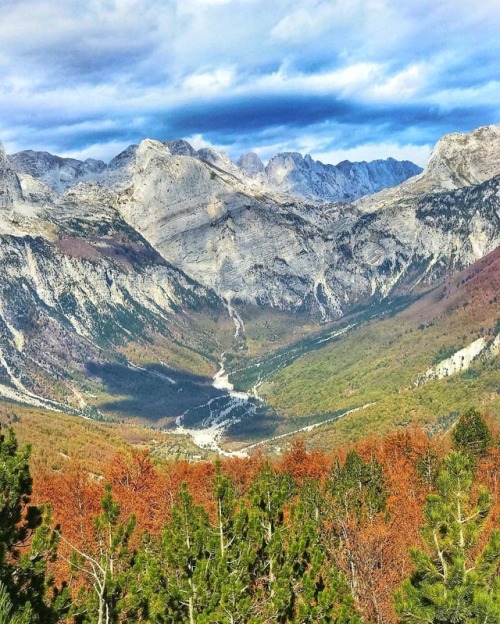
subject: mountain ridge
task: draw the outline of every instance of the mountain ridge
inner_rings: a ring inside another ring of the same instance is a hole
[[[187,141],[180,139],[171,139],[162,142],[174,156],[188,156],[209,162],[235,174],[255,178],[259,184],[276,192],[292,195],[311,201],[351,201],[361,196],[399,183],[420,172],[421,168],[409,161],[398,161],[392,158],[358,162],[343,161],[337,165],[329,165],[295,152],[277,153],[266,167],[255,153],[243,154],[235,164],[223,153],[211,147],[206,147],[195,150]],[[25,150],[7,156],[16,173],[30,175],[44,182],[53,190],[59,193],[80,181],[99,180],[101,174],[118,168],[122,160],[134,153],[138,145],[132,145],[115,157],[106,165],[103,161],[89,158],[84,161],[55,155],[42,151]],[[290,169],[290,159],[296,165]]]
[[[93,180],[81,180],[58,192],[28,173],[17,173],[4,152],[0,152],[0,229],[2,274],[0,278],[0,396],[39,407],[84,413],[95,418],[130,416],[170,427],[176,422],[187,433],[201,423],[209,424],[215,434],[209,448],[216,448],[229,414],[234,421],[245,419],[258,429],[272,428],[281,414],[262,414],[267,405],[258,403],[257,379],[251,395],[232,394],[227,376],[230,358],[270,350],[274,339],[289,343],[295,330],[299,338],[321,330],[321,326],[357,310],[389,307],[392,300],[404,303],[418,297],[442,277],[465,268],[495,249],[500,243],[500,164],[496,157],[500,134],[494,126],[459,141],[473,149],[450,160],[457,139],[443,139],[430,168],[399,186],[352,203],[312,203],[275,191],[244,175],[226,157],[207,147],[197,152],[185,141],[160,142],[148,139],[122,152]],[[326,331],[316,341],[331,340],[334,332]]]

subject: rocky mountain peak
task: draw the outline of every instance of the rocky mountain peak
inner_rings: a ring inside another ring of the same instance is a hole
[[[467,134],[455,133],[445,135],[436,145],[432,153],[427,167],[424,175],[446,189],[460,188],[481,183],[500,173],[500,125],[489,125],[477,129]]]
[[[409,179],[400,185],[357,200],[356,205],[363,210],[372,211],[380,210],[392,205],[396,202],[414,202],[416,197],[431,193],[441,193],[476,185],[487,181],[500,174],[500,125],[491,125],[479,128],[469,133],[454,133],[446,135],[439,140],[433,150],[427,167],[421,174]]]
[[[107,167],[107,171],[112,171],[117,170],[122,168],[128,164],[135,159],[135,155],[138,147],[139,146],[134,144],[129,146],[110,161]]]
[[[199,149],[196,155],[201,159],[218,166],[224,164],[228,165],[233,166],[229,158],[226,154],[215,149],[211,147],[206,147]]]
[[[237,162],[238,167],[246,174],[251,177],[257,176],[259,174],[264,172],[265,168],[263,163],[259,157],[255,152],[252,152],[241,155]]]
[[[25,150],[8,156],[13,168],[19,174],[27,174],[42,181],[53,190],[60,192],[75,183],[95,176],[103,172],[106,166],[102,160],[88,159],[84,161],[72,158],[65,158],[42,151]]]
[[[234,164],[226,153],[217,150],[211,147],[205,147],[198,150],[197,155],[200,160],[215,166],[218,169],[226,172],[239,179],[241,178],[241,171],[238,166]]]
[[[165,142],[165,145],[169,148],[171,155],[181,156],[185,156],[196,157],[197,155],[196,151],[187,141],[180,139],[173,139]]]
[[[337,165],[325,164],[319,161],[315,161],[310,155],[303,156],[296,152],[286,152],[277,155],[271,159],[265,169],[268,184],[277,190],[310,200],[322,202],[329,201],[352,201],[360,197],[374,193],[384,188],[392,187],[421,172],[421,168],[408,161],[398,161],[391,159],[352,163],[348,161],[343,161]]]
[[[7,160],[7,155],[4,147],[2,143],[0,141],[0,164],[5,163]]]
[[[12,207],[14,203],[22,197],[22,193],[20,181],[17,175],[13,169],[8,157],[2,144],[0,142],[0,209],[8,209]]]

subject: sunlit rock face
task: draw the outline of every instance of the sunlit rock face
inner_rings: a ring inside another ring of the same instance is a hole
[[[114,207],[117,195],[95,182],[77,184],[59,196],[40,181],[28,175],[16,173],[5,156],[0,153],[0,374],[0,396],[42,407],[73,408],[81,411],[86,404],[78,392],[78,380],[85,377],[88,363],[120,362],[123,358],[115,349],[130,340],[143,340],[157,331],[167,335],[183,307],[191,309],[222,305],[217,296],[172,266],[134,229],[128,224]]]
[[[415,198],[428,194],[454,190],[483,183],[500,174],[500,125],[492,125],[479,128],[468,134],[453,133],[445,136],[439,140],[431,154],[428,165],[423,172],[396,187],[387,189],[373,195],[359,199],[355,204],[363,209],[372,210],[380,209],[398,202],[414,202]]]
[[[499,126],[490,126],[466,135],[448,135],[437,144],[426,170],[395,187],[361,198],[354,203],[325,201],[335,193],[357,194],[362,180],[366,190],[377,177],[377,184],[390,183],[389,175],[409,176],[416,167],[390,160],[371,163],[342,163],[333,169],[342,173],[334,189],[332,178],[325,177],[313,187],[321,202],[299,198],[296,189],[317,179],[317,171],[331,172],[332,168],[295,153],[277,155],[265,168],[256,154],[244,155],[237,165],[212,148],[195,149],[182,139],[163,142],[148,139],[125,150],[94,176],[95,180],[71,186],[64,194],[56,194],[38,179],[16,172],[3,154],[3,210],[16,205],[16,216],[6,219],[12,232],[30,233],[34,225],[50,239],[59,236],[63,217],[68,222],[83,209],[86,222],[97,224],[110,211],[129,229],[126,237],[138,235],[162,260],[226,300],[234,300],[281,309],[303,311],[324,319],[341,315],[352,308],[433,280],[445,271],[463,268],[499,245],[498,207],[499,203]]]
[[[500,170],[491,141],[498,136],[498,127],[492,127],[461,139],[463,146],[470,144],[474,155],[467,157],[463,147],[457,153],[457,165],[450,161],[448,145],[456,140],[445,138],[437,145],[428,168],[422,173],[389,190],[359,200],[353,204],[308,202],[277,191],[262,182],[262,171],[254,156],[241,160],[239,173],[225,156],[214,153],[199,155],[172,153],[168,145],[157,141],[143,141],[125,167],[117,184],[110,178],[109,187],[117,196],[117,207],[128,223],[137,228],[162,256],[198,281],[214,289],[224,297],[285,309],[310,311],[325,317],[340,315],[355,305],[386,296],[397,288],[409,289],[418,282],[431,280],[445,271],[464,267],[495,248],[499,242],[498,211],[498,179],[494,177]],[[440,159],[446,161],[452,178],[456,169],[461,170],[460,187],[444,175]],[[466,162],[473,163],[474,174],[467,174]],[[301,162],[302,157],[297,154],[288,157],[290,161]],[[489,144],[482,149],[479,144],[483,140]],[[476,185],[491,173],[490,179]],[[465,185],[467,178],[475,184]]]
[[[304,157],[298,153],[289,152],[276,155],[269,162],[265,169],[265,179],[267,184],[278,191],[289,193],[310,200],[323,202],[342,201],[352,201],[362,196],[374,193],[382,189],[394,186],[421,172],[421,168],[409,161],[397,161],[391,158],[384,160],[377,160],[369,163],[365,162],[352,163],[348,161],[344,161],[335,166],[315,161],[308,155]]]
[[[241,156],[237,163],[238,167],[246,174],[251,177],[255,177],[259,174],[263,174],[265,172],[265,168],[263,163],[257,154],[253,152],[251,152]]]

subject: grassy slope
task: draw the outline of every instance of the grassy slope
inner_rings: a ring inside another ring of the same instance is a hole
[[[429,422],[447,418],[471,404],[476,404],[500,418],[498,357],[486,363],[478,363],[467,372],[436,382],[430,382],[419,388],[414,387],[414,381],[434,363],[448,354],[464,347],[480,336],[493,335],[500,316],[500,250],[497,250],[466,270],[445,281],[408,308],[393,317],[365,323],[338,341],[302,357],[274,374],[258,390],[276,410],[287,417],[297,427],[329,416],[337,412],[376,402],[376,406],[350,416],[332,426],[308,434],[315,445],[335,443],[360,437],[372,431],[385,432],[396,426],[416,421]]]
[[[21,440],[32,441],[56,466],[76,438],[84,456],[97,446],[113,448],[143,443],[162,455],[174,455],[184,449],[193,454],[200,453],[187,441],[146,430],[133,423],[167,424],[193,402],[198,403],[209,398],[211,379],[222,351],[227,353],[227,367],[238,372],[230,377],[240,388],[251,388],[262,374],[266,379],[257,390],[277,412],[275,416],[256,419],[229,437],[236,446],[293,430],[372,402],[376,405],[307,434],[311,445],[327,447],[356,439],[374,431],[382,433],[410,422],[448,422],[455,413],[474,403],[500,417],[498,360],[477,364],[465,373],[418,388],[414,388],[414,380],[438,359],[467,345],[481,335],[492,334],[500,316],[500,254],[497,250],[465,271],[444,282],[401,312],[396,312],[396,303],[383,318],[368,320],[376,309],[372,308],[322,328],[305,317],[238,306],[245,328],[245,336],[234,337],[234,325],[225,310],[213,310],[210,315],[197,314],[195,319],[176,317],[168,336],[155,335],[117,348],[127,358],[148,371],[133,371],[122,364],[95,366],[91,376],[83,374],[80,380],[84,395],[108,417],[128,420],[128,425],[96,423],[20,407],[12,408],[16,415],[22,415],[19,427]],[[333,342],[323,343],[323,338],[354,321],[360,325]],[[171,386],[158,373],[177,378],[177,385]],[[90,436],[89,447],[81,441]]]
[[[14,429],[20,445],[32,444],[31,465],[35,475],[37,467],[47,467],[55,471],[60,470],[66,461],[80,462],[94,471],[99,471],[100,467],[108,464],[117,452],[128,451],[133,448],[140,449],[149,449],[154,456],[161,458],[189,457],[201,453],[186,437],[165,434],[128,423],[103,423],[55,412],[50,412],[6,402],[0,402],[0,425],[4,426],[11,425]]]

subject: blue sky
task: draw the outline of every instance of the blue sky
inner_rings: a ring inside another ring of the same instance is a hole
[[[211,143],[236,158],[245,151],[256,151],[264,160],[280,151],[301,151],[325,162],[393,157],[408,158],[424,166],[433,144],[446,132],[462,132],[500,121],[500,0],[273,0],[2,0],[0,31],[0,138],[8,152],[31,148],[78,157],[110,158],[129,145],[147,137],[162,140],[182,136],[198,147]]]

